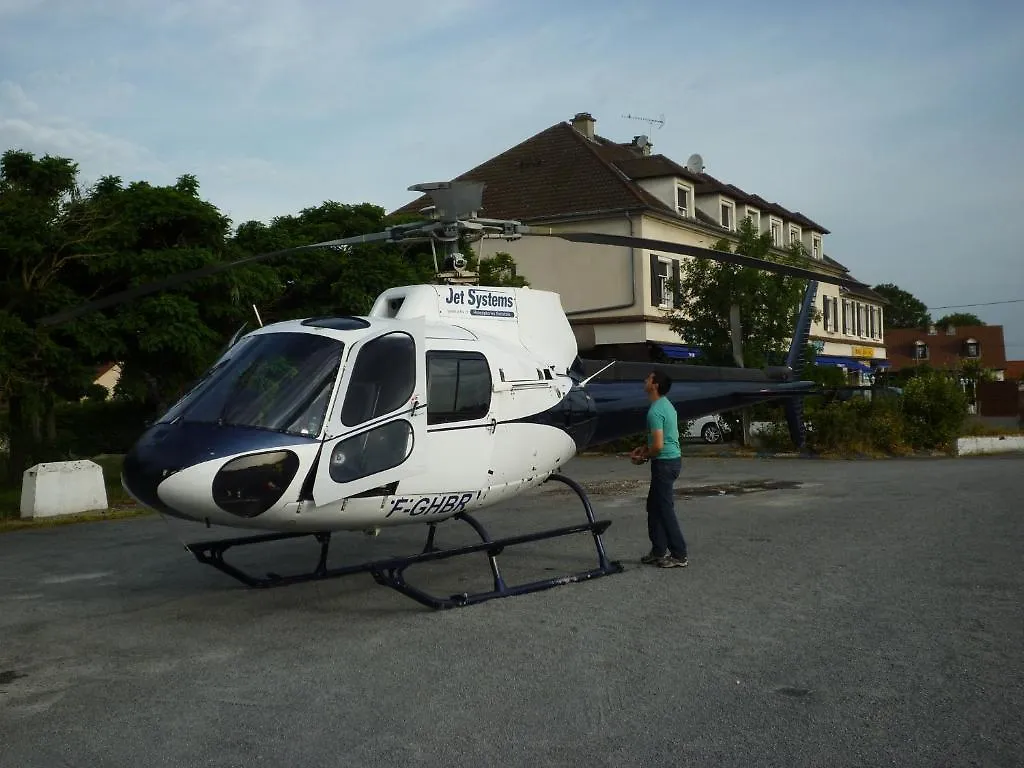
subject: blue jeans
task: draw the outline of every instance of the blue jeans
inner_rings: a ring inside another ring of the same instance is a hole
[[[681,471],[681,458],[673,459],[654,459],[650,460],[651,470],[651,484],[647,499],[648,530],[653,552],[659,555],[669,553],[680,559],[687,557],[687,547],[675,512],[673,485]]]

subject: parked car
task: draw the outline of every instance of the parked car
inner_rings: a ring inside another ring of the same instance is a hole
[[[685,437],[693,439],[701,439],[708,444],[722,443],[731,430],[728,424],[717,413],[695,419],[686,432]]]

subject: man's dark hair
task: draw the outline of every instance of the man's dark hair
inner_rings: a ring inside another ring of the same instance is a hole
[[[669,392],[672,382],[671,378],[663,372],[659,371],[654,371],[652,374],[655,385],[659,394],[663,396]]]

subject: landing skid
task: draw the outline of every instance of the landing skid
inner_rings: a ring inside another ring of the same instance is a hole
[[[416,555],[394,558],[335,568],[326,568],[331,533],[277,533],[194,543],[185,546],[200,562],[210,565],[251,587],[271,587],[369,572],[378,584],[389,587],[428,607],[439,609],[465,606],[497,598],[525,594],[621,572],[623,568],[620,562],[607,560],[602,535],[612,522],[596,520],[589,498],[581,486],[570,478],[556,473],[547,479],[565,483],[578,495],[584,507],[588,522],[584,524],[492,540],[483,525],[468,513],[459,513],[452,518],[467,522],[481,538],[481,543],[449,549],[438,549],[434,544],[436,524],[430,524],[426,543],[422,552]],[[598,559],[598,567],[587,571],[511,586],[507,585],[498,566],[497,557],[508,546],[588,532],[593,535]],[[477,552],[486,552],[494,582],[494,588],[487,592],[454,594],[448,597],[434,596],[406,582],[404,572],[411,565],[450,558]],[[318,564],[312,571],[284,576],[270,572],[264,577],[253,576],[226,562],[223,555],[229,548],[308,536],[313,536],[321,546]]]

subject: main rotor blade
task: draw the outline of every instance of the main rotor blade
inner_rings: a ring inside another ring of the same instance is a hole
[[[545,231],[531,227],[521,227],[525,234],[555,237],[574,242],[633,247],[710,259],[745,267],[755,268],[786,275],[829,283],[849,288],[854,288],[860,285],[857,281],[823,272],[787,264],[783,264],[744,255],[659,240],[638,237],[586,232],[555,232]]]
[[[382,240],[392,237],[390,232],[380,232],[301,246],[294,247],[247,257],[230,262],[222,262],[128,289],[72,308],[41,319],[39,325],[50,326],[62,323],[88,313],[129,301],[157,291],[174,287],[198,279],[220,273],[239,266],[255,263],[280,256],[314,250]]]

